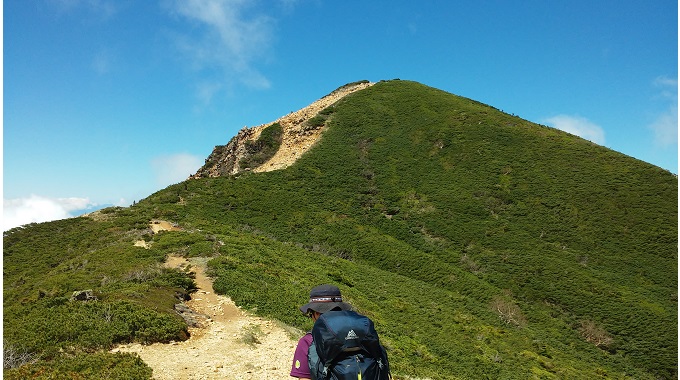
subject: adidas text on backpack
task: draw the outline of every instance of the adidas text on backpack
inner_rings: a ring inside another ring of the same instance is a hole
[[[378,336],[373,323],[369,318],[352,311],[330,311],[321,315],[314,325],[312,332],[313,341],[308,353],[310,372],[314,380],[387,380],[391,378],[387,356],[384,347],[380,344]]]

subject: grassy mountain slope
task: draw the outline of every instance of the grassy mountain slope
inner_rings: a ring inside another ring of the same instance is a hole
[[[69,359],[62,352],[66,346],[74,356],[126,340],[162,341],[183,335],[182,325],[168,313],[174,291],[190,292],[191,282],[185,274],[155,268],[167,253],[215,257],[210,263],[216,288],[244,306],[304,329],[312,325],[295,310],[314,284],[336,282],[356,308],[373,318],[389,353],[394,375],[457,379],[598,378],[677,379],[677,178],[670,173],[566,133],[520,119],[474,101],[411,82],[389,80],[348,96],[324,112],[329,126],[318,145],[285,171],[187,181],[164,189],[128,209],[109,209],[105,221],[82,218],[38,225],[5,233],[4,323],[6,340],[15,348],[42,354],[44,359],[23,372]],[[44,314],[69,315],[74,310],[92,318],[94,329],[104,337],[94,343],[77,333],[39,338],[22,325],[44,328]],[[177,222],[185,231],[145,236],[145,224],[154,217]],[[72,290],[92,288],[101,300],[83,305],[66,300]],[[148,369],[131,358],[104,357],[101,361],[125,361],[121,368],[144,375]],[[131,245],[139,237],[152,241],[149,251]],[[108,309],[110,322],[98,322]],[[166,306],[152,308],[157,298]]]

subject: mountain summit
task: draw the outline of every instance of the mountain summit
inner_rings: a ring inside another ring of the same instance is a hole
[[[226,146],[216,146],[204,165],[190,178],[215,177],[227,175],[232,175],[245,171],[263,172],[285,168],[293,163],[315,144],[320,137],[325,123],[327,109],[347,95],[373,85],[368,81],[360,81],[345,85],[300,110],[288,114],[271,123],[265,124],[250,128],[245,127],[239,131]]]
[[[173,306],[197,290],[190,272],[158,266],[170,255],[204,259],[216,293],[227,295],[241,308],[302,332],[313,326],[298,310],[315,284],[335,283],[355,309],[372,318],[388,353],[394,378],[469,379],[495,378],[512,379],[677,379],[677,239],[678,181],[672,173],[569,134],[510,115],[482,103],[410,81],[394,80],[351,85],[352,92],[301,114],[245,131],[227,146],[217,147],[194,178],[161,190],[128,208],[107,208],[93,216],[32,225],[7,231],[4,237],[4,345],[32,360],[16,360],[7,378],[24,378],[45,373],[89,373],[96,377],[149,378],[150,370],[138,357],[107,352],[114,344],[130,342],[168,342],[186,339],[190,331]],[[74,291],[89,291],[90,301],[71,300]],[[174,228],[156,233],[150,227],[162,221]],[[295,140],[305,151],[284,147]]]

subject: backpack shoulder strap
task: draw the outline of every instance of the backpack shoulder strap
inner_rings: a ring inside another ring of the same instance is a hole
[[[320,369],[323,367],[320,361],[320,359],[316,349],[316,344],[312,339],[312,343],[309,347],[307,356],[308,358],[308,365],[310,370],[311,378],[313,380],[321,380],[324,378],[319,376],[321,374]]]

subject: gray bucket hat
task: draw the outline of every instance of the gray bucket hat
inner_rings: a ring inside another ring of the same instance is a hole
[[[303,314],[307,314],[310,310],[319,312],[320,313],[325,313],[334,309],[341,310],[350,310],[352,309],[351,305],[342,301],[341,293],[338,287],[333,285],[323,284],[325,285],[320,285],[313,288],[310,293],[310,299],[308,303],[300,307]]]

